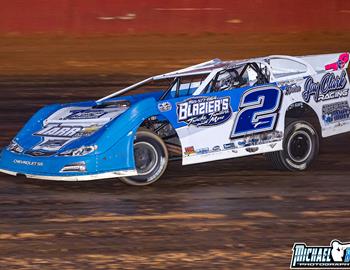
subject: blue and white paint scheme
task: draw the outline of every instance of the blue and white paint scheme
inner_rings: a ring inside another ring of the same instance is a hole
[[[331,54],[297,57],[279,55],[236,61],[221,61],[217,59],[177,71],[152,77],[98,100],[77,103],[50,105],[39,110],[26,124],[7,147],[2,150],[0,156],[0,171],[12,175],[24,175],[29,178],[75,181],[121,177],[137,175],[134,157],[134,143],[136,132],[147,119],[156,119],[168,123],[176,133],[182,153],[182,164],[185,165],[283,150],[283,135],[285,128],[285,115],[292,106],[308,106],[317,115],[323,138],[350,131],[349,102],[349,80],[346,70],[350,59],[343,56],[348,53]],[[157,82],[165,79],[172,82],[169,87],[156,92],[136,94],[131,93],[136,89],[140,89],[151,82]],[[341,65],[331,65],[340,59],[348,59]],[[347,110],[338,117],[339,111]],[[266,79],[261,80],[262,74]]]

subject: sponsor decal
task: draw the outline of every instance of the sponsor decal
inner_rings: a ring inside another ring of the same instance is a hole
[[[259,149],[259,147],[249,147],[245,149],[247,152],[252,153],[257,152]]]
[[[264,144],[271,143],[269,147],[273,148],[277,145],[272,143],[283,140],[283,133],[279,131],[273,131],[271,132],[267,132],[251,135],[244,138],[236,139],[228,143],[221,145],[223,146],[216,145],[211,148],[207,147],[198,149],[195,149],[194,146],[186,147],[184,153],[186,156],[195,155],[200,155],[209,154],[213,155],[221,151],[230,151],[234,153],[238,153],[238,149],[246,148],[244,149],[251,153],[255,152],[259,150],[259,145]]]
[[[345,120],[349,120],[350,118],[350,109],[349,105],[347,101],[342,101],[344,102],[338,102],[330,104],[323,105],[322,110],[322,117],[325,123],[329,124]]]
[[[59,149],[66,144],[69,140],[55,139],[49,139],[37,145],[34,149],[46,150],[50,151],[51,150],[57,150]]]
[[[158,106],[159,111],[163,112],[170,111],[172,108],[172,106],[170,102],[161,102],[163,103],[159,103]]]
[[[91,135],[97,131],[103,126],[101,125],[94,124],[83,128],[83,130],[81,134],[78,135],[82,136],[87,136]]]
[[[7,149],[12,152],[18,153],[22,153],[24,149],[14,140],[13,139],[9,145],[8,145]]]
[[[51,153],[57,151],[63,147],[66,144],[72,140],[68,139],[61,139],[59,138],[57,139],[49,137],[44,137],[44,141],[40,142],[39,144],[34,147],[33,146],[33,151],[27,151],[26,153],[30,155],[38,156],[42,155],[41,156],[49,155],[48,154],[50,151]]]
[[[88,109],[86,110],[74,110],[70,111],[71,113],[71,114],[60,120],[75,120],[92,119],[97,119],[108,113],[109,112],[104,110],[98,109]]]
[[[248,144],[246,140],[242,140],[244,141],[238,141],[239,148],[240,147],[245,147],[250,145],[249,142]]]
[[[35,133],[34,134],[34,135],[46,137],[68,137],[66,138],[78,137],[78,136],[83,129],[83,127],[81,126],[73,126],[55,125],[48,125],[41,130]]]
[[[188,156],[192,154],[195,154],[196,152],[193,146],[189,146],[191,147],[185,147],[185,153],[184,154]]]
[[[305,102],[309,102],[312,96],[315,102],[317,102],[339,98],[346,97],[348,96],[349,89],[344,87],[347,85],[346,72],[344,69],[339,77],[339,75],[335,76],[333,73],[329,73],[325,74],[319,82],[314,82],[314,80],[311,76],[307,77],[305,82],[304,89],[302,96]]]
[[[285,85],[285,95],[289,95],[294,93],[298,93],[301,92],[302,88],[301,90],[301,86],[298,85],[294,83],[294,84],[289,85]]]
[[[298,93],[302,91],[302,87],[298,84],[298,81],[300,81],[300,79],[298,80],[290,80],[278,83],[277,82],[278,87],[284,90],[284,94],[287,95],[293,94],[294,93]]]
[[[224,144],[223,147],[225,150],[233,149],[237,147],[236,146],[235,143],[226,143],[228,144]]]
[[[25,152],[25,154],[33,156],[37,156],[46,157],[51,156],[56,152],[51,152],[39,150],[29,150]]]
[[[214,146],[212,149],[213,152],[221,151],[221,150],[220,146],[216,145],[218,146]]]
[[[14,161],[13,159],[13,163],[16,164],[24,165],[29,166],[43,166],[43,162],[30,161],[22,160],[15,159]]]
[[[197,127],[206,126],[212,126],[219,125],[225,122],[230,118],[232,114],[232,110],[230,104],[230,97],[227,96],[223,97],[196,97],[188,99],[182,102],[177,103],[177,112],[178,122],[184,122],[188,125],[193,125]]]
[[[337,62],[329,64],[325,66],[325,70],[332,70],[336,71],[336,70],[344,68],[347,63],[349,60],[349,53],[344,53],[342,54],[341,54]]]
[[[49,152],[51,153],[55,152],[59,150],[64,146],[73,141],[84,136],[88,136],[92,134],[101,128],[101,126],[96,124],[84,127],[80,126],[76,126],[58,125],[52,124],[47,126],[46,126],[41,130],[33,134],[34,135],[42,137],[42,141],[38,144],[32,148],[32,150],[26,152],[30,155],[40,156],[38,155],[44,156],[48,156]]]
[[[99,125],[93,125],[84,127],[82,126],[54,125],[50,125],[46,126],[41,130],[33,134],[33,135],[45,137],[54,137],[59,139],[62,138],[76,138],[84,136],[88,136],[92,134],[101,128],[102,127]],[[56,145],[58,143],[57,139],[56,141]]]
[[[48,122],[49,124],[43,126],[43,128],[32,135],[44,137],[53,137],[57,139],[62,138],[76,138],[90,135],[100,129],[104,125],[109,122],[116,117],[123,113],[127,108],[122,107],[101,109],[102,108],[93,108],[89,107],[81,108],[77,107],[73,108],[64,108],[57,111],[45,120],[44,123]],[[68,123],[55,123],[55,120],[65,121]],[[73,121],[80,123],[78,124],[72,124]],[[106,106],[108,105],[108,102],[106,102]],[[79,121],[81,120],[87,120],[85,121]]]
[[[304,243],[295,243],[292,250],[293,250],[290,267],[292,269],[350,269],[350,243],[343,243],[338,240],[332,240],[329,246],[309,246]]]
[[[283,133],[279,131],[274,131],[270,132],[267,132],[251,135],[241,139],[238,139],[234,141],[238,146],[237,148],[249,147],[264,144],[270,143],[271,148],[275,147],[276,146],[272,144],[275,142],[280,141],[283,139]]]
[[[206,148],[202,148],[195,151],[197,154],[205,154],[209,153],[209,148],[208,147]]]
[[[270,146],[272,149],[278,144],[276,143],[271,143]]]
[[[50,139],[46,141],[40,144],[40,145],[43,149],[44,147],[49,149],[54,148],[60,147],[64,145],[67,141],[68,140],[54,139]]]

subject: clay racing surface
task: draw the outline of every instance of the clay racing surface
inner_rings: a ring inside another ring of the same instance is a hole
[[[300,173],[274,171],[263,156],[236,159],[183,167],[179,162],[172,162],[163,178],[153,186],[138,188],[127,186],[116,180],[76,183],[48,182],[0,175],[0,269],[86,269],[90,268],[133,269],[288,269],[294,242],[305,242],[311,245],[327,245],[335,238],[345,242],[350,240],[348,230],[350,224],[348,199],[350,195],[350,176],[349,133],[323,141],[319,159],[309,171]],[[140,78],[130,75],[65,77],[33,77],[28,75],[29,71],[22,77],[13,77],[15,70],[10,68],[11,77],[2,77],[0,84],[0,146],[4,147],[33,113],[45,104],[93,99],[109,93],[114,89]],[[308,42],[300,53],[322,45]],[[335,40],[327,50],[340,51]],[[268,44],[260,53],[265,54]],[[296,47],[288,47],[293,52]],[[272,47],[277,45],[271,41]]]

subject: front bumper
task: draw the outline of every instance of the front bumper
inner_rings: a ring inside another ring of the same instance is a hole
[[[119,171],[109,172],[104,173],[87,175],[66,176],[60,175],[62,176],[39,175],[29,174],[20,174],[23,175],[27,178],[44,180],[61,181],[87,181],[103,179],[107,179],[120,177],[124,177],[137,175],[137,171],[135,170],[123,170]],[[0,168],[0,172],[14,176],[16,176],[20,173],[1,169]]]
[[[19,154],[13,153],[4,148],[0,155],[0,172],[14,176],[23,175],[28,178],[61,181],[83,181],[133,176],[137,175],[137,172],[130,162],[125,162],[125,157],[114,154],[113,156],[103,155],[89,155],[82,157],[59,157],[55,156],[49,157],[35,157],[24,154]],[[76,172],[62,171],[63,168],[72,164],[80,163],[84,162],[86,169],[81,172]]]

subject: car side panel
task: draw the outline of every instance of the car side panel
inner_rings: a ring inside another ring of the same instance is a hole
[[[350,131],[350,108],[349,104],[350,100],[349,92],[350,85],[348,75],[345,69],[341,69],[333,71],[328,70],[312,76],[309,76],[291,81],[282,81],[277,84],[283,90],[284,96],[284,101],[281,107],[281,116],[280,121],[284,120],[285,115],[290,107],[295,105],[300,106],[306,105],[312,108],[318,118],[321,129],[322,137],[327,137]],[[282,127],[284,124],[282,122],[278,124]]]
[[[182,145],[183,157],[183,165],[251,155],[279,150],[282,148],[283,126],[279,128],[278,124],[279,112],[283,97],[281,89],[273,85],[264,85],[266,86],[246,87],[196,96],[173,99],[158,102],[158,106],[162,113],[171,123],[175,127]]]

